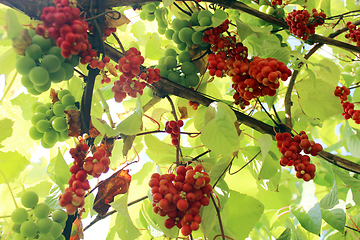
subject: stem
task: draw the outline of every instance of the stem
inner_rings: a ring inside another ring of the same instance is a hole
[[[114,33],[112,33],[112,35],[118,43],[120,48],[123,54],[124,52],[125,54],[125,50],[120,40],[116,34]]]
[[[1,169],[0,168],[0,172],[3,177],[5,182],[8,187],[14,203],[15,207],[18,208],[18,206],[16,202],[15,197],[13,193],[9,183],[5,175]]]
[[[234,156],[228,165],[222,173],[214,184],[213,187],[214,188],[218,182],[219,182],[223,175],[224,175],[231,165],[235,157],[236,156]]]
[[[186,11],[179,6],[176,2],[172,3],[181,11],[186,14],[190,16],[191,16],[191,13]]]
[[[109,212],[103,216],[102,216],[98,214],[95,219],[86,226],[83,230],[84,231],[86,230],[99,221],[108,217],[109,216],[110,216],[116,212],[116,210],[113,210]],[[140,198],[128,203],[127,205],[128,207],[135,204],[148,198],[148,196],[144,196]]]
[[[8,86],[4,92],[2,97],[0,101],[0,102],[3,101],[3,100],[8,93],[10,91],[13,84],[16,79],[16,77],[18,73],[16,72],[13,77],[11,81]]]
[[[232,175],[233,175],[239,172],[240,171],[253,161],[261,152],[260,150],[250,161],[245,164],[238,170],[232,173],[230,173],[231,167],[231,165],[229,169],[229,174]]]
[[[101,89],[97,89],[96,92],[102,103],[104,111],[105,112],[110,123],[110,126],[113,128],[115,128],[115,125],[113,121],[110,113],[109,106],[106,101],[103,95],[100,90]]]
[[[347,225],[345,225],[345,227],[350,229],[354,231],[356,231],[360,233],[360,230],[358,229],[353,228]]]
[[[218,206],[217,206],[214,198],[212,194],[210,194],[211,199],[215,207],[215,209],[217,213],[218,218],[221,232],[222,239],[225,240],[225,235],[223,227],[221,218],[220,213]]]

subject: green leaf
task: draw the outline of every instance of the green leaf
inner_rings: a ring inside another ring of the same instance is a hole
[[[352,74],[346,73],[341,73],[341,75],[343,78],[345,82],[345,86],[348,87],[353,83],[355,78],[354,77]],[[356,93],[357,88],[355,91]],[[354,94],[355,96],[355,93]]]
[[[205,122],[207,122],[202,131],[201,140],[206,147],[210,149],[216,153],[224,155],[231,155],[239,149],[239,137],[236,130],[234,123],[234,118],[236,121],[236,116],[226,104],[217,102],[213,102],[208,108],[205,117]],[[207,119],[211,119],[208,123]]]
[[[232,157],[230,156],[223,156],[223,157],[219,159],[219,160],[216,164],[211,170],[209,176],[210,174],[211,183],[215,183],[221,175],[229,165],[232,159]]]
[[[6,18],[7,26],[6,24],[7,33],[7,37],[8,39],[12,39],[20,35],[23,29],[23,27],[19,21],[14,10],[8,8]]]
[[[130,32],[133,33],[134,36],[138,39],[139,39],[145,35],[145,32],[146,28],[143,21],[139,21],[135,22],[135,23],[131,25],[131,29]]]
[[[337,186],[336,181],[334,178],[334,182],[331,191],[322,198],[320,202],[320,207],[323,209],[330,209],[332,208],[339,203],[338,194]]]
[[[303,228],[310,232],[320,236],[321,224],[321,210],[318,202],[315,196],[315,192],[316,188],[313,182],[304,182],[303,185],[303,189],[301,201],[298,205],[294,204],[290,206],[291,213],[297,218]]]
[[[205,206],[207,207],[201,207],[199,216],[200,215],[202,219],[200,226],[201,231],[203,232],[205,236],[209,236],[216,223],[217,219],[216,215],[216,211],[214,207],[210,206]]]
[[[207,107],[202,106],[198,108],[194,116],[194,124],[195,128],[199,131],[201,131],[204,125],[204,118],[207,108]]]
[[[348,148],[350,152],[354,157],[359,158],[360,158],[360,142],[359,138],[355,135],[351,135],[353,136],[348,137],[346,141],[347,145]]]
[[[168,154],[175,155],[174,148],[173,148],[167,144],[161,141],[156,137],[150,134],[148,134],[144,136],[145,143],[149,151],[162,155],[163,154]]]
[[[161,48],[161,41],[159,36],[158,33],[155,32],[151,34],[146,44],[145,49],[145,53],[144,57],[147,58],[154,60],[156,60],[160,58],[163,54],[164,50],[162,49]]]
[[[60,187],[56,184],[54,184],[50,190],[48,194],[48,196],[46,196],[45,203],[52,209],[62,209],[62,208],[59,204],[59,197],[61,194],[62,193]]]
[[[162,0],[163,6],[164,8],[168,7],[173,3],[176,1],[174,0]]]
[[[320,3],[320,8],[327,16],[331,16],[331,1],[329,0],[321,0]]]
[[[344,201],[342,200],[340,200],[340,201],[337,205],[330,209],[322,209],[321,212],[322,217],[324,220],[326,222],[334,228],[343,233],[344,231],[346,220],[346,206]]]
[[[150,202],[146,200],[144,200],[142,206],[140,210],[140,215],[139,213],[140,220],[142,224],[148,231],[151,236],[158,237],[162,236],[164,234],[161,230],[157,225],[155,220],[153,217],[153,213],[152,206]]]
[[[48,181],[41,181],[41,182],[32,187],[27,188],[27,191],[33,191],[37,193],[39,197],[47,197],[51,188],[52,188],[53,185],[54,184]]]
[[[316,89],[313,83],[309,78],[307,78],[295,84],[299,94],[299,102],[305,114],[310,117],[314,118],[318,118],[322,121],[334,115],[342,113],[343,109],[338,98],[333,95],[334,90],[334,86],[322,80],[318,79],[316,81]]]
[[[102,122],[97,119],[97,118],[92,116],[91,119],[91,121],[94,126],[103,136],[112,137],[118,136],[121,133],[111,128],[106,122]]]
[[[10,100],[13,105],[16,105],[20,107],[21,108],[22,116],[24,119],[25,120],[30,120],[33,115],[31,111],[29,111],[29,106],[33,106],[31,105],[38,101],[38,98],[34,97],[29,94],[27,94],[21,93],[21,94],[17,96],[17,97],[11,100]]]
[[[259,145],[260,145],[262,156],[262,161],[264,161],[272,145],[273,141],[272,136],[268,134],[263,134],[258,140]]]
[[[4,183],[6,182],[4,178],[5,175],[7,181],[9,182],[13,182],[20,174],[30,163],[28,159],[27,159],[16,151],[14,152],[0,152],[0,169],[2,173],[1,175],[0,173],[0,184]]]
[[[142,116],[143,114],[141,102],[141,97],[139,93],[137,93],[137,101],[138,99],[136,106],[137,106],[136,111],[124,120],[117,126],[116,130],[123,134],[128,135],[135,135],[140,132],[141,132],[142,124]]]
[[[240,19],[236,19],[236,23],[237,29],[238,34],[242,42],[243,41],[249,36],[250,36],[254,35],[256,37],[258,37],[263,34],[269,34],[272,28],[272,26],[263,27],[263,28],[252,26],[246,23],[241,21]]]
[[[253,197],[234,191],[230,190],[230,197],[227,203],[229,207],[227,222],[227,228],[236,236],[240,239],[245,239],[249,234],[259,220],[264,211],[264,206],[260,201]]]
[[[283,231],[283,233],[275,240],[291,240],[291,229],[287,228]]]
[[[0,143],[7,138],[12,136],[13,130],[12,128],[14,123],[13,122],[13,121],[7,118],[5,118],[0,120],[0,125],[2,129],[0,133]],[[4,146],[0,144],[0,148],[4,147]]]
[[[353,200],[354,200],[356,204],[360,204],[360,191],[359,193],[360,187],[360,180],[356,179],[357,178],[352,177],[348,174],[343,172],[336,168],[333,168],[334,173],[348,186],[351,188],[353,195]]]
[[[50,178],[59,186],[61,190],[64,190],[64,185],[67,184],[71,176],[71,173],[69,172],[69,168],[64,159],[59,148],[57,156],[50,160],[50,162],[47,169],[47,172]]]
[[[264,160],[262,162],[261,168],[259,174],[258,173],[258,178],[259,180],[266,179],[270,179],[276,175],[276,172],[277,174],[279,169],[280,171],[280,166],[277,159],[276,158],[276,162],[269,154],[267,155],[266,155]],[[277,178],[273,179],[276,180],[276,179]]]
[[[123,194],[125,195],[119,195],[115,197],[115,201],[109,204],[117,211],[116,221],[115,219],[115,221],[116,231],[120,239],[126,239],[131,240],[135,239],[141,235],[138,229],[136,228],[131,219],[128,210],[127,201],[128,197],[128,193]]]
[[[4,74],[6,75],[8,74],[15,69],[16,59],[16,54],[12,48],[9,48],[8,50],[3,53],[0,57],[0,62],[5,63],[6,61],[6,64],[1,64],[0,67],[0,74]]]

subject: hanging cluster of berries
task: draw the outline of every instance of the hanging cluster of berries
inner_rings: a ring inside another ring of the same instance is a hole
[[[69,180],[69,187],[65,189],[63,193],[59,196],[59,202],[60,206],[65,207],[68,214],[71,215],[75,213],[77,209],[83,207],[84,203],[84,196],[86,191],[90,189],[89,181],[87,180],[87,176],[91,175],[94,177],[99,177],[103,173],[105,173],[109,170],[110,160],[108,156],[106,156],[106,151],[103,149],[99,149],[90,156],[86,157],[89,149],[88,145],[84,143],[80,143],[76,145],[76,147],[70,149],[70,154],[74,160],[74,164],[70,167],[70,171],[72,174]]]
[[[179,144],[180,128],[181,127],[183,126],[183,122],[182,120],[178,120],[176,123],[173,119],[172,121],[167,121],[165,125],[165,131],[170,134],[171,134],[172,142],[173,145],[176,146]]]
[[[355,110],[354,108],[354,104],[349,102],[346,102],[347,98],[351,91],[344,86],[340,87],[341,86],[337,86],[334,92],[334,95],[339,97],[341,101],[342,106],[344,110],[344,114],[343,112],[342,114],[346,120],[351,119],[353,119],[356,124],[360,124],[360,110]]]
[[[287,17],[285,19],[289,27],[289,31],[294,35],[306,41],[309,35],[315,34],[315,27],[322,25],[323,25],[326,17],[326,14],[323,12],[319,12],[314,8],[312,11],[312,15],[306,10],[295,10],[295,8],[292,12],[288,13]]]
[[[190,100],[189,102],[189,106],[192,106],[193,110],[197,110],[199,105],[199,103],[195,102]]]
[[[280,161],[280,166],[294,166],[296,173],[297,178],[301,178],[305,181],[309,181],[315,177],[315,171],[316,169],[314,164],[310,163],[310,156],[301,154],[302,152],[305,154],[309,154],[312,156],[317,156],[323,149],[321,145],[312,141],[308,140],[307,134],[302,130],[299,134],[292,137],[290,133],[277,133],[275,137],[279,151],[283,154]]]
[[[140,78],[144,80],[149,84],[151,84],[160,80],[161,76],[160,74],[160,70],[158,68],[152,69],[154,68],[148,68],[146,74],[145,72],[141,73]]]
[[[360,47],[360,28],[356,28],[358,27],[354,25],[350,22],[347,22],[347,26],[349,29],[349,33],[345,35],[345,38],[347,38],[351,40],[351,41],[356,43],[356,45]]]
[[[229,40],[221,35],[221,34],[227,31],[229,27],[229,21],[227,18],[222,24],[217,27],[213,28],[211,28],[205,31],[204,34],[203,39],[202,37],[203,42],[208,42],[208,43],[220,48],[220,49],[225,48],[223,47],[230,44],[228,43],[227,45],[225,39]]]
[[[115,101],[119,103],[123,101],[123,100],[127,95],[135,98],[138,92],[141,96],[143,94],[143,90],[146,86],[146,83],[142,81],[138,81],[141,79],[145,80],[150,84],[159,80],[160,80],[160,70],[156,68],[156,69],[149,68],[146,73],[140,74],[140,65],[144,63],[144,59],[141,54],[134,46],[125,52],[125,56],[119,59],[119,65],[114,66],[122,73],[119,80],[114,82],[114,86],[112,87],[112,91],[114,94]],[[138,79],[132,79],[138,76]]]
[[[57,47],[61,48],[61,55],[65,58],[69,58],[73,55],[78,55],[81,57],[80,61],[83,65],[89,63],[92,68],[104,69],[105,63],[97,59],[97,54],[96,50],[92,49],[92,46],[89,42],[87,32],[89,29],[88,23],[80,18],[80,11],[78,8],[70,6],[69,0],[53,0],[57,7],[51,6],[45,7],[42,9],[42,13],[40,17],[43,23],[38,25],[35,30],[36,34],[43,36],[45,38],[50,38],[56,40]]]
[[[201,219],[199,213],[201,206],[208,206],[210,202],[210,195],[212,192],[212,187],[209,183],[210,179],[209,175],[203,171],[203,167],[200,165],[196,165],[194,169],[192,166],[179,166],[175,169],[176,175],[172,173],[162,175],[155,173],[152,175],[148,185],[151,187],[153,209],[154,213],[158,214],[163,217],[168,216],[168,218],[165,222],[165,227],[169,229],[173,228],[176,225],[184,236],[190,235],[192,231],[198,230]]]
[[[286,81],[292,74],[285,64],[272,58],[263,59],[256,56],[253,60],[248,60],[248,49],[241,42],[237,42],[235,36],[222,36],[221,34],[227,30],[229,22],[228,19],[218,27],[209,29],[204,32],[203,41],[211,44],[212,53],[208,55],[208,63],[209,75],[212,76],[223,77],[225,74],[231,77],[233,82],[232,86],[235,91],[233,96],[235,103],[243,109],[251,103],[249,101],[260,96],[274,96],[280,85],[279,80]]]

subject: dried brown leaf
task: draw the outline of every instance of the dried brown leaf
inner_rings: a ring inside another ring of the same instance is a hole
[[[78,231],[77,234],[72,237],[70,237],[70,240],[75,240],[84,239],[83,231],[83,227],[80,216],[76,216],[78,217],[74,220],[73,224],[77,226],[78,227]]]
[[[124,24],[129,24],[130,22],[130,21],[125,15],[120,13],[121,12],[114,11],[110,9],[111,12],[108,13],[104,16],[106,16],[105,25],[108,28],[115,28],[120,26]]]
[[[68,110],[66,110],[64,111],[66,115],[68,127],[69,132],[70,131],[67,136],[78,137],[80,136],[81,129],[81,126],[80,111],[72,109]]]
[[[25,55],[25,51],[28,46],[31,45],[32,41],[27,29],[23,29],[20,35],[12,39],[12,43],[13,47],[15,53],[19,55]]]
[[[127,156],[128,151],[132,148],[133,143],[136,136],[134,135],[127,135],[121,134],[121,138],[123,139],[123,148],[122,152],[124,156]]]
[[[58,97],[58,93],[56,93],[56,91],[52,88],[51,87],[50,94],[50,99],[51,99],[53,104],[58,101],[60,101]]]
[[[99,183],[103,183],[98,187],[98,192],[94,201],[94,204],[93,209],[102,216],[106,214],[110,206],[109,203],[113,202],[114,201],[114,197],[119,194],[123,194],[127,192],[130,184],[131,178],[132,177],[128,174],[129,170],[120,170],[114,174],[109,178],[108,179],[101,182]]]
[[[108,62],[110,63],[106,63],[105,66],[109,73],[114,76],[117,77],[118,77],[117,71],[115,67],[112,63]]]
[[[208,58],[208,54],[205,54],[207,50],[202,51],[198,49],[194,48],[196,49],[190,49],[190,53],[191,59],[199,59],[195,61],[194,61],[201,75],[203,75],[207,70],[208,63],[207,58]]]
[[[179,105],[178,109],[180,113],[180,119],[187,119],[188,117],[187,107],[180,107]]]

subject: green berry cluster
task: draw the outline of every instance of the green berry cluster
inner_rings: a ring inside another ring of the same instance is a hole
[[[33,30],[29,30],[29,33],[32,38],[32,43],[25,49],[25,56],[19,57],[16,62],[16,71],[22,75],[21,81],[22,85],[26,87],[28,92],[34,95],[38,95],[50,89],[52,83],[58,83],[64,80],[68,80],[72,78],[75,66],[77,66],[79,62],[79,56],[73,55],[70,60],[62,57],[60,48],[54,45],[51,39],[44,39],[41,35],[36,35]]]
[[[13,211],[11,215],[11,219],[14,224],[13,226],[14,236],[12,239],[18,240],[21,239],[28,239],[51,240],[65,240],[65,238],[62,234],[62,232],[65,227],[68,216],[67,213],[62,210],[56,210],[52,213],[50,218],[50,207],[45,203],[38,203],[39,198],[36,192],[30,191],[26,191],[21,198],[21,203],[26,208],[17,208]]]
[[[29,133],[30,137],[35,140],[41,140],[41,145],[45,148],[50,148],[54,146],[56,142],[60,142],[65,141],[68,137],[68,127],[64,110],[78,109],[75,105],[75,99],[69,90],[63,89],[58,92],[58,97],[60,101],[55,102],[54,104],[50,103],[45,103],[37,102],[33,104],[31,108],[33,115],[31,119],[33,126],[30,128]]]

